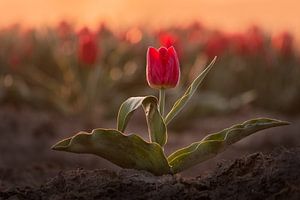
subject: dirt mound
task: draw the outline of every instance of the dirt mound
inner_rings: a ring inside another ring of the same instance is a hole
[[[0,199],[65,199],[63,200],[86,199],[300,199],[300,148],[288,149],[281,148],[269,154],[255,153],[237,160],[220,163],[217,169],[207,176],[194,178],[183,178],[179,175],[168,175],[157,177],[148,172],[132,170],[121,170],[117,172],[106,170],[85,170],[81,169],[68,171],[62,171],[56,176],[48,181],[47,183],[37,187],[30,187],[14,188],[0,192]]]

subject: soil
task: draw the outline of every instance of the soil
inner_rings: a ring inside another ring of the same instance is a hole
[[[229,162],[220,164],[218,168],[209,175],[204,177],[191,178],[187,179],[178,176],[167,175],[158,177],[144,171],[130,170],[121,170],[117,172],[106,170],[85,170],[81,169],[66,171],[62,171],[56,176],[41,186],[35,187],[16,188],[16,189],[0,192],[0,196],[4,199],[63,199],[67,200],[80,199],[178,199],[300,199],[300,148],[290,149],[291,150],[284,149],[278,150],[269,155],[257,153]]]
[[[300,122],[299,117],[290,117],[258,110],[245,110],[231,115],[210,117],[206,119],[195,119],[191,121],[189,128],[184,127],[170,131],[169,144],[166,148],[167,153],[201,139],[204,135],[257,116],[269,116],[292,122],[291,126],[280,128],[272,129],[250,137],[234,145],[225,152],[213,159],[190,169],[178,175],[167,175],[159,177],[143,171],[121,169],[98,157],[90,155],[82,155],[51,151],[50,146],[62,138],[67,137],[81,130],[89,131],[96,127],[114,127],[114,121],[99,118],[100,114],[90,118],[60,116],[54,113],[23,108],[5,107],[0,107],[0,199],[117,199],[300,199],[300,153],[299,138]],[[146,134],[145,123],[142,117],[137,114],[129,128],[130,131]],[[202,122],[199,126],[198,120]]]

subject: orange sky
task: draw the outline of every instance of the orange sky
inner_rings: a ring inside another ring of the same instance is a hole
[[[184,0],[152,0],[148,1],[138,0],[0,0],[0,11],[1,15],[0,22],[0,27],[16,22],[32,26],[51,25],[64,18],[80,24],[95,25],[101,20],[105,20],[114,27],[122,27],[138,23],[146,24],[155,27],[179,23],[186,23],[195,20],[201,20],[206,26],[223,28],[227,30],[235,30],[246,27],[250,24],[256,23],[263,26],[267,30],[272,31],[289,30],[300,36],[300,0]]]

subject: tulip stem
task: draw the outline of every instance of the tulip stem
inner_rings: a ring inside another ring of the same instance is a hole
[[[160,89],[159,92],[159,110],[161,114],[161,116],[164,116],[165,100],[165,89]]]

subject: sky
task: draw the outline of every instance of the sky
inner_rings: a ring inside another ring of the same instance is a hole
[[[150,0],[145,1],[141,0],[0,0],[0,27],[4,27],[16,22],[28,26],[37,27],[47,25],[53,25],[64,19],[68,20],[78,25],[85,25],[94,26],[99,24],[99,21],[105,21],[114,28],[122,28],[138,24],[142,24],[154,28],[176,24],[186,24],[195,20],[200,21],[208,27],[224,29],[225,30],[237,30],[245,28],[250,25],[256,24],[260,25],[268,31],[279,31],[288,30],[296,35],[300,36],[300,0],[184,0]]]

